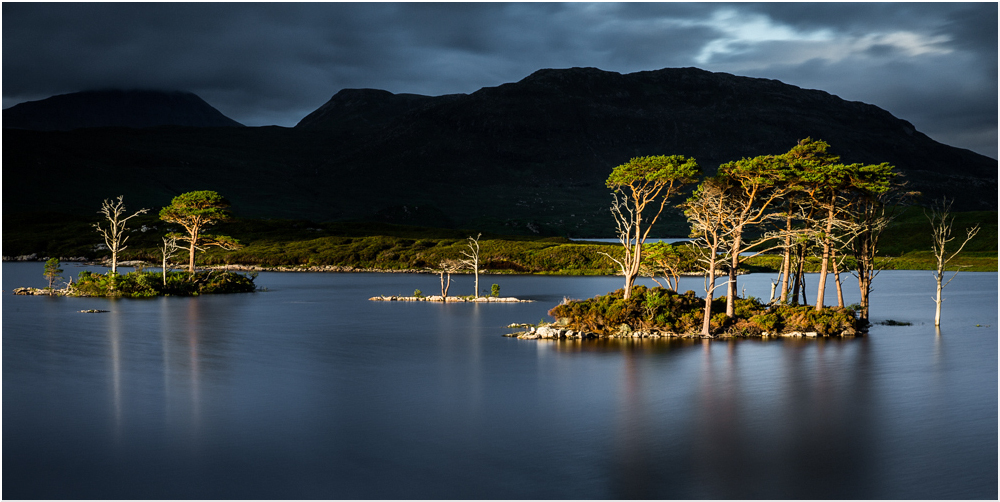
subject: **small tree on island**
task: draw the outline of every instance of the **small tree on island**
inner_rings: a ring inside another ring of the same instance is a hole
[[[182,194],[174,198],[169,206],[163,208],[159,214],[161,220],[182,225],[188,234],[176,234],[176,239],[187,243],[189,252],[189,273],[194,274],[195,270],[195,252],[203,246],[218,246],[227,249],[236,249],[240,246],[236,240],[228,236],[203,234],[204,229],[217,223],[232,220],[229,210],[230,203],[215,191],[195,191]]]
[[[695,182],[701,170],[695,160],[679,155],[667,156],[661,155],[633,158],[627,163],[615,167],[606,181],[606,186],[615,190],[611,211],[616,220],[618,237],[623,247],[622,261],[603,253],[618,264],[625,278],[624,299],[628,299],[642,263],[642,247],[652,227],[662,212],[668,199],[677,194],[684,185]],[[656,207],[656,214],[646,223],[643,219],[643,213],[648,206]]]
[[[121,194],[115,202],[104,199],[101,209],[97,212],[104,215],[108,222],[108,228],[102,228],[99,222],[93,225],[99,233],[103,236],[106,245],[111,252],[111,269],[112,273],[117,273],[117,264],[119,253],[126,249],[125,242],[129,239],[125,232],[126,228],[125,223],[130,219],[144,213],[148,212],[148,209],[141,209],[129,216],[124,216],[126,212],[123,202],[123,197]]]
[[[656,279],[658,275],[664,278],[667,284],[666,289],[677,292],[681,272],[685,265],[684,260],[679,247],[661,241],[648,245],[644,250],[644,255],[642,260],[641,273],[647,275],[661,287],[665,287]]]
[[[925,211],[925,215],[930,223],[932,231],[932,250],[936,259],[936,269],[934,273],[936,282],[935,311],[935,328],[940,326],[941,307],[943,302],[942,291],[957,275],[958,270],[947,282],[943,282],[945,268],[950,261],[961,252],[969,241],[977,235],[980,229],[979,223],[966,230],[966,236],[957,250],[949,254],[946,249],[947,244],[955,239],[952,235],[954,217],[950,215],[952,202],[943,197],[940,201],[935,201],[929,212]]]
[[[43,275],[48,281],[48,288],[52,289],[56,280],[60,278],[63,270],[59,268],[60,264],[59,259],[54,257],[49,259],[45,262]]]

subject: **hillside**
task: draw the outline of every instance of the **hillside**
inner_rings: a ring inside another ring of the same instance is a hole
[[[244,217],[306,219],[315,221],[358,220],[512,233],[581,237],[610,235],[614,228],[607,209],[610,196],[603,183],[612,168],[636,155],[681,154],[692,156],[710,173],[722,162],[761,154],[782,153],[806,136],[825,139],[845,162],[892,162],[925,197],[956,196],[955,211],[997,209],[997,161],[969,151],[937,143],[906,122],[872,105],[846,101],[822,91],[806,90],[779,82],[685,68],[621,74],[586,67],[562,70],[540,70],[520,81],[467,94],[430,97],[367,89],[342,90],[295,127],[216,128],[90,129],[67,132],[44,132],[6,129],[4,214],[47,210],[93,214],[103,198],[124,194],[130,206],[159,207],[183,191],[213,189],[232,199],[234,211]],[[676,212],[659,229],[660,235],[683,235],[688,230]],[[70,179],[77,183],[51,184],[48,179]]]
[[[239,123],[227,117],[196,95],[188,92],[172,92],[141,90],[104,90],[80,92],[60,95],[41,100],[22,103],[2,111],[4,128],[11,128],[48,131],[65,131],[84,128],[111,127],[143,128],[168,125],[198,127],[242,127]]]

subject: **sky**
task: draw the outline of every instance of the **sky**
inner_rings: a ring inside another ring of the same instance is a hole
[[[193,91],[226,115],[248,126],[292,126],[343,88],[371,88],[428,95],[465,93],[520,80],[541,68],[593,67],[621,73],[689,66],[743,76],[775,79],[804,88],[823,90],[847,100],[874,104],[909,122],[935,140],[997,158],[998,60],[998,3],[309,3],[2,3],[2,107],[76,91],[113,88]]]

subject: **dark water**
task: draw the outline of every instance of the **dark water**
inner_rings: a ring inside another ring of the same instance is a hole
[[[486,305],[368,302],[370,295],[435,291],[438,277],[426,275],[324,274],[261,274],[258,282],[268,293],[125,301],[11,296],[12,287],[43,284],[41,263],[3,263],[3,498],[380,498],[987,498],[997,498],[997,273],[963,273],[948,287],[941,334],[933,329],[932,279],[928,272],[885,272],[876,279],[873,318],[914,322],[914,326],[876,326],[864,339],[712,342],[542,342],[501,337],[512,321],[536,322],[563,297],[585,298],[621,287],[618,278],[486,277],[483,287],[497,281],[504,295],[535,298],[536,304]],[[742,277],[748,295],[769,296],[768,276]],[[471,277],[458,277],[452,294],[471,291]],[[699,279],[684,279],[682,289],[701,289]],[[91,308],[111,310],[103,315],[78,313]],[[63,264],[69,274],[82,269]]]

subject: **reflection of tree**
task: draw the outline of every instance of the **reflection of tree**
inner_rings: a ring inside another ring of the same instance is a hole
[[[120,336],[121,334],[119,312],[115,311],[110,313],[109,324],[109,334],[111,349],[111,363],[113,394],[113,412],[115,420],[114,429],[114,435],[116,442],[120,443],[122,439],[122,397],[121,374],[121,351]]]
[[[615,480],[617,485],[614,494],[614,498],[635,499],[658,498],[651,495],[651,481],[655,478],[649,448],[649,438],[652,432],[648,424],[647,411],[645,405],[641,378],[642,374],[636,351],[625,347],[621,354],[624,361],[624,377],[621,381],[623,387],[619,393],[622,399],[619,416],[620,422],[618,427],[619,437],[615,442],[619,447],[619,460],[616,464]]]

